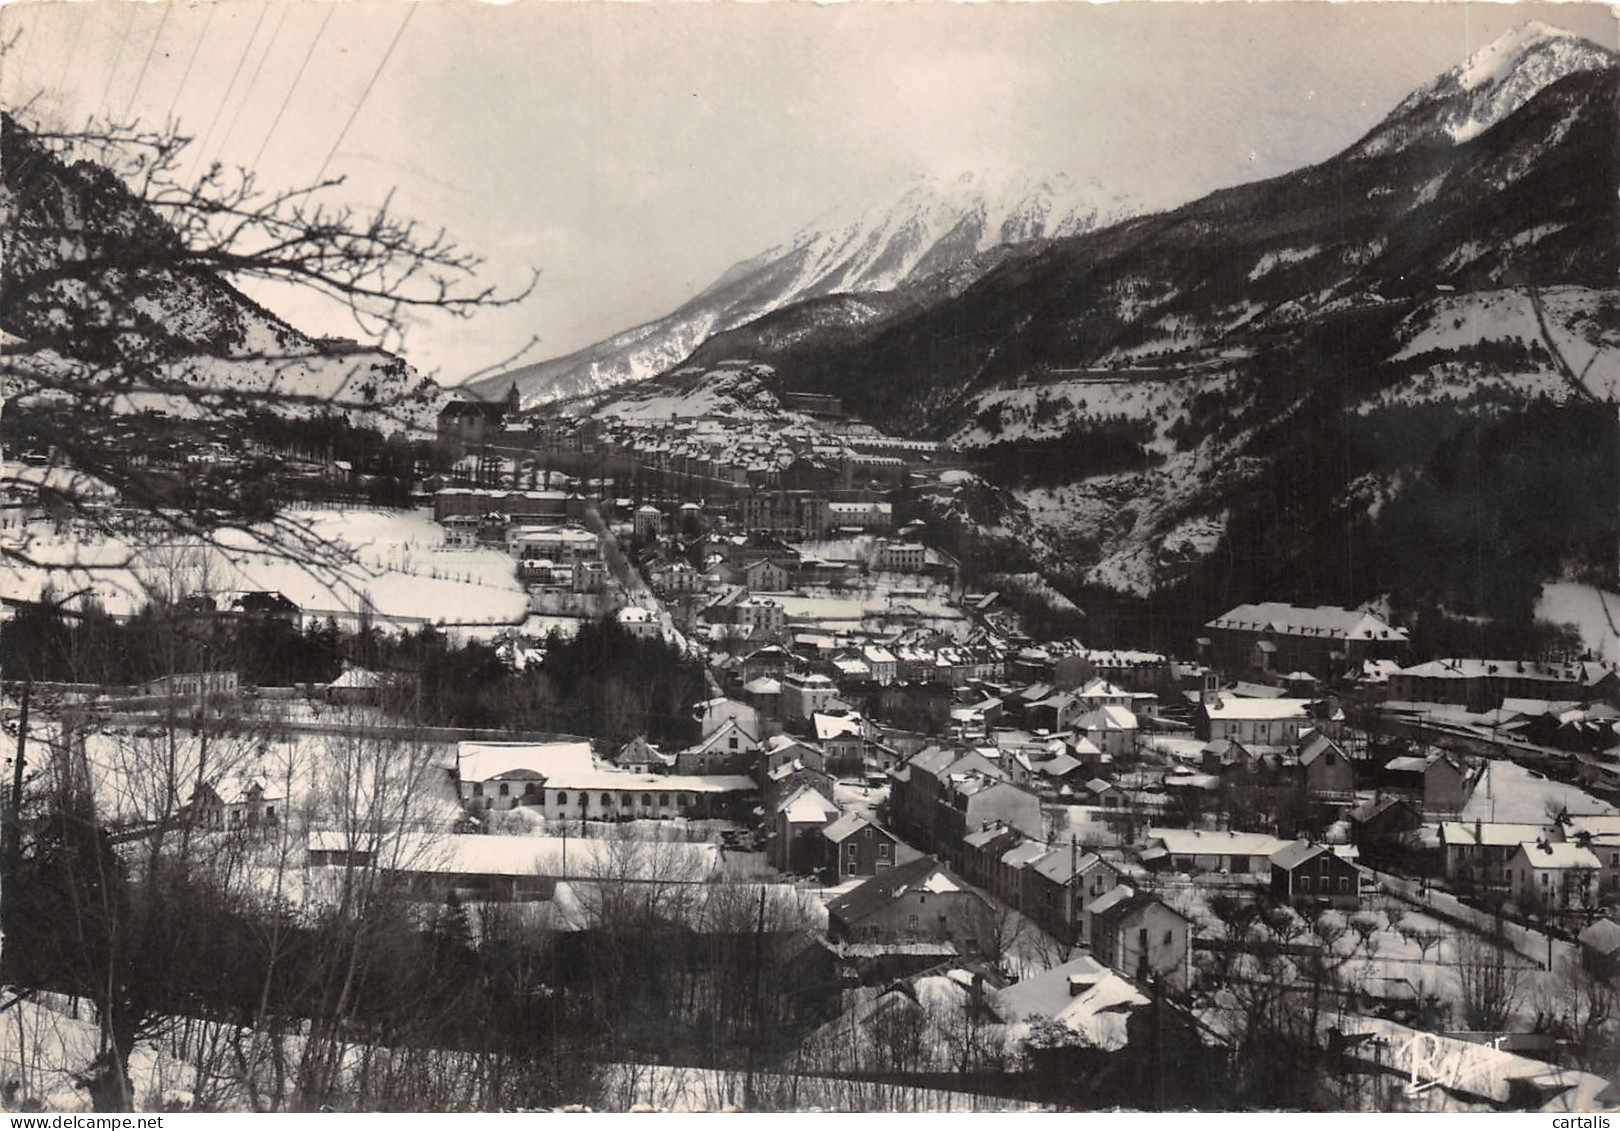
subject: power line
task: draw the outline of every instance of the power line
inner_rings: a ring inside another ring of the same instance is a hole
[[[251,100],[252,91],[264,67],[265,63],[273,52],[275,42],[279,35],[291,3],[279,3],[278,20],[260,57],[254,71],[244,89],[241,101],[239,102],[216,152],[216,160],[223,156],[242,112]]]
[[[354,107],[349,118],[330,149],[314,181],[319,185],[329,164],[357,117],[368,96],[381,74],[416,10],[417,4],[413,2],[407,9],[407,14]]]
[[[108,68],[106,82],[100,98],[96,105],[98,110],[106,106],[113,80],[132,26],[136,8],[135,4],[131,3],[126,6],[126,19],[123,31],[119,35],[118,42],[112,62]]]
[[[308,47],[302,61],[274,118],[252,162],[252,167],[257,167],[297,89],[303,74],[338,5],[334,2],[327,5],[325,17]]]
[[[214,16],[219,6],[216,2],[209,5],[205,22],[194,46],[173,97],[167,116],[170,121],[174,120],[177,107],[203,43],[208,33]]]
[[[259,29],[268,10],[266,6],[261,6],[257,20],[233,72],[232,77],[198,148],[196,160],[200,161],[200,157],[219,120],[231,92],[234,88]]]
[[[129,119],[158,43],[173,7],[173,3],[165,3],[159,24],[151,42],[126,106],[123,118]]]

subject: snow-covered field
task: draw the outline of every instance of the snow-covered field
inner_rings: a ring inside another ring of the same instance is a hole
[[[357,508],[286,511],[271,524],[248,530],[222,530],[213,541],[179,541],[159,536],[142,543],[35,534],[19,548],[36,564],[23,565],[8,559],[0,569],[0,589],[18,599],[36,599],[48,586],[59,597],[81,593],[95,598],[114,616],[132,616],[155,595],[179,597],[198,592],[278,591],[300,606],[306,620],[332,618],[351,628],[368,614],[377,626],[400,631],[432,623],[469,635],[523,622],[528,598],[517,580],[512,559],[497,550],[448,550],[440,528],[421,512]]]
[[[1560,808],[1572,815],[1615,815],[1620,810],[1573,785],[1551,780],[1514,762],[1501,759],[1487,761],[1485,773],[1457,818],[1465,823],[1477,820],[1513,823],[1546,824]]]
[[[1224,388],[1231,378],[1226,374],[1195,375],[1162,380],[1131,379],[1104,373],[1092,378],[1056,381],[1033,387],[993,390],[979,396],[969,410],[975,417],[989,410],[998,416],[994,428],[975,422],[958,431],[951,440],[965,449],[1003,442],[1060,438],[1082,425],[1086,418],[1102,420],[1117,418],[1153,421],[1157,430],[1148,447],[1168,453],[1176,446],[1163,435],[1164,429],[1181,416],[1186,405],[1200,392]]]
[[[1520,290],[1480,291],[1438,299],[1410,315],[1396,331],[1403,344],[1393,359],[1401,360],[1432,351],[1455,350],[1486,341],[1513,341],[1538,344],[1544,340],[1531,297]],[[1552,342],[1596,398],[1614,400],[1620,395],[1620,334],[1604,314],[1612,299],[1605,293],[1581,287],[1558,287],[1542,292],[1543,309]],[[1545,394],[1567,397],[1574,393],[1563,379],[1552,373],[1559,390]],[[1515,377],[1515,381],[1551,373],[1550,365],[1545,372]],[[1462,381],[1462,390],[1471,390],[1474,380]]]
[[[1534,611],[1538,619],[1560,624],[1574,624],[1580,631],[1582,640],[1598,659],[1620,663],[1620,594],[1574,583],[1553,583],[1545,586]]]

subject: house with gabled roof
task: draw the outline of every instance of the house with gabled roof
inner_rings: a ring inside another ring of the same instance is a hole
[[[1121,873],[1112,863],[1072,843],[1054,847],[1027,865],[1023,891],[1024,913],[1055,938],[1068,943],[1087,943],[1086,931],[1089,907],[1120,883]]]
[[[758,771],[762,777],[768,777],[785,765],[797,763],[823,773],[827,772],[827,757],[825,751],[817,744],[785,735],[774,735],[758,748],[756,756]]]
[[[1101,706],[1076,717],[1071,724],[1076,734],[1084,737],[1104,753],[1116,759],[1136,755],[1139,727],[1137,718],[1128,708],[1116,706]]]
[[[1082,706],[1083,711],[1105,706],[1117,706],[1130,710],[1135,706],[1136,698],[1132,692],[1120,687],[1101,677],[1097,677],[1090,680],[1073,693]]]
[[[1562,835],[1555,826],[1514,822],[1442,821],[1438,829],[1446,879],[1454,883],[1495,886],[1508,884],[1506,870],[1509,861],[1524,842],[1545,838],[1560,839]]]
[[[1355,806],[1348,814],[1352,841],[1367,859],[1391,859],[1412,856],[1419,848],[1418,831],[1424,824],[1422,811],[1408,799],[1391,796],[1375,796]]]
[[[1089,910],[1092,955],[1119,974],[1175,992],[1185,989],[1189,981],[1192,929],[1191,920],[1156,897],[1121,884],[1097,900]]]
[[[990,921],[991,904],[962,878],[932,857],[925,857],[881,872],[828,904],[830,938],[835,942],[899,943],[910,942],[951,942],[963,953],[990,953],[994,926]]]
[[[903,840],[929,851],[936,843],[939,805],[949,794],[948,773],[975,774],[1004,779],[1007,775],[995,763],[978,753],[966,753],[944,746],[929,746],[911,758],[903,767],[890,773],[890,819]],[[970,827],[982,827],[981,822]]]
[[[826,754],[829,771],[835,774],[859,773],[863,768],[871,727],[861,715],[855,712],[831,713],[822,712],[814,715],[812,721],[816,742]]]
[[[896,865],[897,841],[890,833],[860,815],[846,813],[820,830],[825,854],[822,870],[824,882],[836,885],[858,876],[871,876]]]
[[[750,734],[760,735],[759,712],[754,705],[732,698],[720,697],[699,702],[694,706],[693,713],[699,724],[699,735],[706,737],[729,721],[734,721]]]
[[[1270,857],[1272,896],[1299,908],[1354,908],[1360,906],[1360,871],[1326,845],[1299,840],[1284,846]]]
[[[1551,912],[1596,910],[1603,868],[1596,854],[1586,847],[1571,842],[1555,842],[1545,838],[1522,843],[1508,861],[1505,870],[1507,884],[1521,908],[1539,908]]]
[[[1291,746],[1298,742],[1302,730],[1313,725],[1310,700],[1289,698],[1250,698],[1226,694],[1205,697],[1199,708],[1196,723],[1198,736],[1204,740],[1233,739],[1245,746],[1262,745]]]
[[[1582,959],[1599,977],[1612,978],[1620,962],[1620,924],[1611,918],[1605,917],[1596,920],[1580,932],[1577,940],[1582,949]]]
[[[285,790],[268,775],[230,775],[212,784],[204,783],[198,786],[191,803],[190,811],[193,819],[199,826],[232,831],[243,831],[274,827],[281,821],[286,809]]]
[[[964,836],[961,848],[962,873],[972,884],[996,894],[1000,878],[1000,863],[1003,855],[1023,840],[1024,834],[999,822],[993,822]]]
[[[824,849],[819,837],[820,831],[839,819],[844,814],[829,795],[809,783],[798,787],[774,806],[771,812],[771,834],[767,855],[774,867],[787,874],[808,874],[818,869],[824,860]]]
[[[733,718],[728,718],[697,744],[676,754],[676,772],[680,774],[748,774],[755,768],[760,742],[756,733],[749,730]]]
[[[936,804],[935,823],[935,843],[938,850],[958,862],[962,854],[962,841],[968,832],[993,822],[999,822],[1019,830],[1029,837],[1039,837],[1043,830],[1040,802],[1036,795],[1003,779],[975,773],[957,774],[953,768],[947,784],[947,794]]]
[[[617,767],[631,773],[645,774],[673,772],[677,761],[676,756],[663,753],[657,746],[649,743],[643,735],[632,739],[621,746],[607,760]]]
[[[1478,772],[1472,772],[1453,755],[1440,751],[1430,751],[1426,754],[1399,756],[1385,763],[1379,776],[1382,787],[1394,792],[1403,792],[1421,799],[1424,811],[1434,813],[1456,813],[1465,806],[1479,777]]]
[[[804,786],[808,786],[830,798],[834,791],[834,779],[829,775],[795,760],[779,766],[766,776],[761,785],[762,808],[767,817],[775,811],[775,806]]]
[[[1331,738],[1319,732],[1313,732],[1301,746],[1298,762],[1304,786],[1308,794],[1317,797],[1349,798],[1353,794],[1355,786],[1354,768],[1345,749]]]
[[[1029,730],[1042,730],[1054,734],[1069,729],[1075,720],[1087,710],[1075,695],[1068,692],[1058,691],[1040,700],[1027,704],[1022,712],[1022,725]]]

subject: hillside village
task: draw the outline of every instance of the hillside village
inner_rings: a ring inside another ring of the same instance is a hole
[[[0,122],[0,1104],[6,1111],[1229,1111],[1557,1112],[1620,1109],[1620,330],[1612,96],[1620,57],[1575,32],[1534,21],[1417,86],[1412,70],[1454,55],[1443,5],[1329,35],[1164,35],[1165,58],[1277,69],[1243,107],[1187,72],[1232,128],[1221,158],[1157,143],[1188,124],[1184,95],[1109,103],[1093,93],[1075,108],[1118,117],[1132,189],[994,166],[1039,140],[1061,159],[1069,142],[1018,122],[1037,95],[1108,69],[1086,66],[1088,5],[1035,5],[985,73],[1039,78],[1009,95],[981,73],[970,38],[870,47],[884,98],[835,78],[840,37],[742,55],[718,20],[649,56],[605,22],[612,7],[511,5],[504,19],[578,20],[588,43],[621,62],[611,100],[525,38],[478,38],[497,6],[404,6],[370,64],[363,50],[309,68],[348,77],[357,96],[294,101],[308,66],[328,28],[316,25],[278,108],[256,87],[286,17],[259,44],[262,10],[222,93],[211,14],[80,13],[62,55],[60,5],[14,5]],[[865,191],[956,106],[964,155],[986,166],[943,186],[936,170],[875,208],[854,199],[703,286],[699,274],[823,195]],[[916,46],[951,43],[962,100],[896,100]],[[1331,91],[1265,156],[1242,140],[1279,90]],[[393,210],[478,199],[483,251]],[[291,124],[332,134],[312,186],[281,185]],[[763,96],[747,68],[860,103],[856,118]],[[441,388],[432,349],[405,359],[406,332],[495,317],[442,342],[463,385]],[[122,122],[76,92],[135,64]],[[377,128],[384,100],[407,113],[414,153]],[[604,323],[679,294],[676,309],[611,333]],[[525,283],[510,254],[572,260]],[[994,6],[940,5],[940,28]],[[344,195],[390,179],[373,211]]]
[[[1620,670],[1581,657],[1411,658],[1407,632],[1374,610],[1245,603],[1208,622],[1192,656],[1085,646],[1085,634],[1032,636],[1027,615],[996,591],[971,590],[927,520],[907,510],[918,484],[959,475],[942,447],[910,448],[860,429],[821,401],[799,430],[777,427],[794,397],[765,395],[760,433],[738,429],[735,400],[646,426],[587,419],[536,434],[503,407],[453,403],[440,418],[441,474],[418,493],[449,554],[499,554],[529,606],[509,627],[480,626],[510,667],[539,665],[572,624],[606,620],[630,638],[662,641],[702,664],[708,691],[690,701],[691,744],[417,727],[391,715],[390,674],[353,665],[325,685],[251,687],[231,671],[173,672],[143,687],[39,686],[28,743],[78,742],[92,763],[185,717],[192,733],[241,744],[240,758],[196,763],[178,811],[120,805],[129,844],[186,820],[209,836],[289,850],[307,901],[364,869],[396,897],[426,908],[524,906],[539,929],[584,941],[613,930],[606,891],[657,893],[659,926],[704,938],[722,892],[793,914],[785,961],[795,991],[778,1061],[832,1074],[892,1055],[874,1035],[902,1016],[920,1037],[893,1078],[918,1084],[963,1055],[985,1093],[1088,1106],[1193,1103],[1221,1073],[1260,1094],[1269,1086],[1233,1066],[1249,1046],[1242,1019],[1317,1003],[1272,1034],[1332,1060],[1301,1101],[1355,1093],[1422,1110],[1575,1109],[1605,1090],[1614,1065],[1566,1056],[1572,1040],[1611,1048],[1602,1015],[1545,1008],[1571,979],[1612,977],[1620,936]],[[333,743],[372,742],[415,759],[402,806],[358,825],[320,798]],[[197,595],[228,616],[308,628],[326,612],[275,591]],[[8,683],[7,734],[21,744],[21,684]],[[974,1023],[971,1050],[949,1029],[959,1010]],[[15,538],[52,522],[38,513],[10,525]],[[1268,1002],[1256,985],[1293,985]]]

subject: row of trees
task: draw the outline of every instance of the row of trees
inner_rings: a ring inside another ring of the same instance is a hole
[[[249,686],[282,687],[329,683],[349,664],[380,671],[388,683],[383,702],[411,723],[428,726],[499,728],[585,734],[618,744],[643,734],[655,743],[688,744],[699,737],[689,706],[701,697],[706,684],[700,662],[660,639],[639,638],[607,618],[583,625],[575,637],[552,636],[544,645],[544,664],[519,669],[491,643],[456,643],[431,627],[396,636],[363,622],[355,631],[344,631],[331,619],[299,629],[286,619],[218,611],[209,598],[188,592],[150,603],[129,620],[117,620],[92,601],[62,602],[48,594],[39,602],[20,606],[0,641],[0,664],[11,678],[132,687],[177,672],[234,671]]]

